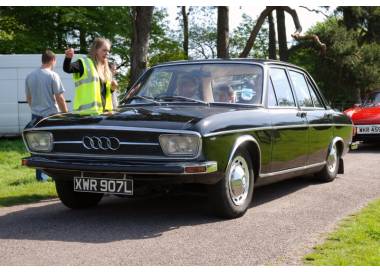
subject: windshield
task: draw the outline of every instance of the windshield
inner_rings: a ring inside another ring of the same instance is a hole
[[[219,63],[215,64],[183,64],[162,66],[151,69],[148,73],[129,93],[126,98],[126,104],[167,102],[186,103],[223,103],[246,104],[261,104],[263,79],[263,72],[261,66],[252,64],[224,63]]]
[[[380,92],[373,92],[375,93],[371,93],[366,100],[365,103],[367,105],[379,104],[380,102]]]

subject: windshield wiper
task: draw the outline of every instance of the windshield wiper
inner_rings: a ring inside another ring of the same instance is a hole
[[[153,98],[155,99],[153,100],[160,101],[186,101],[191,102],[205,104],[207,105],[210,104],[201,100],[196,99],[182,96],[158,96]]]
[[[138,99],[148,101],[151,103],[156,104],[160,104],[159,102],[155,101],[155,99],[153,97],[149,96],[144,96],[137,95],[133,96],[127,99],[126,100],[124,104],[127,104],[126,101],[130,102],[130,101]]]

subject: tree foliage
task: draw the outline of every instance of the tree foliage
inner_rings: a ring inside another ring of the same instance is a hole
[[[351,103],[357,100],[371,90],[380,86],[380,44],[375,42],[365,43],[361,43],[360,39],[362,32],[356,29],[347,29],[339,17],[332,17],[322,23],[319,23],[309,31],[309,33],[316,34],[326,43],[327,49],[326,55],[323,58],[316,53],[316,49],[306,43],[298,44],[291,49],[291,62],[295,63],[306,68],[317,81],[320,87],[330,101],[334,103],[341,102]]]
[[[379,70],[380,60],[380,7],[337,7],[335,15],[318,24],[304,36],[299,35],[302,29],[294,10],[289,7],[267,7],[258,18],[253,18],[243,13],[241,23],[229,33],[229,57],[238,57],[244,51],[247,57],[268,58],[269,33],[266,17],[273,9],[281,8],[292,15],[298,36],[293,36],[299,42],[289,49],[290,61],[306,68],[317,81],[329,100],[334,101],[354,100],[371,90],[380,87],[380,74]],[[120,69],[118,77],[122,89],[129,84],[127,75],[131,62],[131,49],[133,33],[132,7],[44,7],[32,6],[30,7],[0,7],[0,54],[40,54],[45,48],[50,48],[57,53],[63,53],[67,47],[73,47],[77,52],[85,54],[94,38],[100,35],[110,39],[113,45],[111,56]],[[149,42],[148,61],[149,66],[165,61],[187,59],[183,28],[176,31],[171,27],[166,9],[156,7],[153,12]],[[217,7],[191,7],[184,10],[188,20],[188,53],[190,59],[200,59],[215,58],[217,54]],[[315,37],[326,43],[327,53],[321,55],[321,44]],[[183,15],[180,11],[178,18],[180,25],[184,26]],[[275,52],[275,40],[272,36],[272,56]],[[252,49],[250,41],[253,32],[255,38]],[[260,25],[260,29],[253,26]]]
[[[108,38],[112,43],[111,57],[120,69],[118,78],[122,87],[128,85],[127,71],[130,64],[130,57],[132,37],[132,11],[131,7],[42,7],[34,6],[30,7],[0,7],[0,54],[39,54],[48,47],[56,53],[63,53],[67,47],[73,47],[77,53],[86,54],[91,43],[95,37],[102,36]],[[148,55],[150,64],[171,60],[183,59],[181,45],[170,35],[169,24],[166,10],[155,8],[153,16],[150,43]]]
[[[231,57],[239,57],[239,55],[243,50],[247,42],[247,39],[249,36],[253,26],[256,24],[256,20],[255,20],[250,16],[243,12],[242,18],[242,22],[232,31],[230,39],[230,53]],[[269,32],[267,25],[263,25],[259,32],[257,36],[252,50],[250,50],[248,57],[259,58],[264,58],[264,59],[268,57],[268,50],[269,42],[268,38]]]

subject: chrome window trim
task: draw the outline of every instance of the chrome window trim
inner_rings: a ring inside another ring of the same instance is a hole
[[[322,163],[317,163],[309,165],[302,166],[300,167],[283,170],[275,172],[268,173],[264,174],[260,174],[259,177],[262,178],[271,177],[284,174],[290,173],[298,171],[305,170],[316,167],[325,165],[327,163],[325,162],[320,162]]]

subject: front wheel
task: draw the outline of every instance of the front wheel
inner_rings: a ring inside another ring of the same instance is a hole
[[[328,182],[332,181],[336,178],[339,168],[340,155],[336,143],[333,143],[330,149],[327,157],[326,164],[322,170],[316,174],[316,176],[320,182]]]
[[[74,187],[73,180],[65,180],[55,179],[56,190],[59,198],[64,205],[72,209],[79,209],[92,207],[97,205],[103,197],[103,193],[94,193],[78,192],[74,191]]]
[[[224,178],[210,188],[210,199],[213,210],[218,216],[225,218],[234,218],[242,216],[246,211],[251,202],[253,193],[254,183],[254,173],[251,159],[248,152],[240,148],[234,155],[226,170]]]

